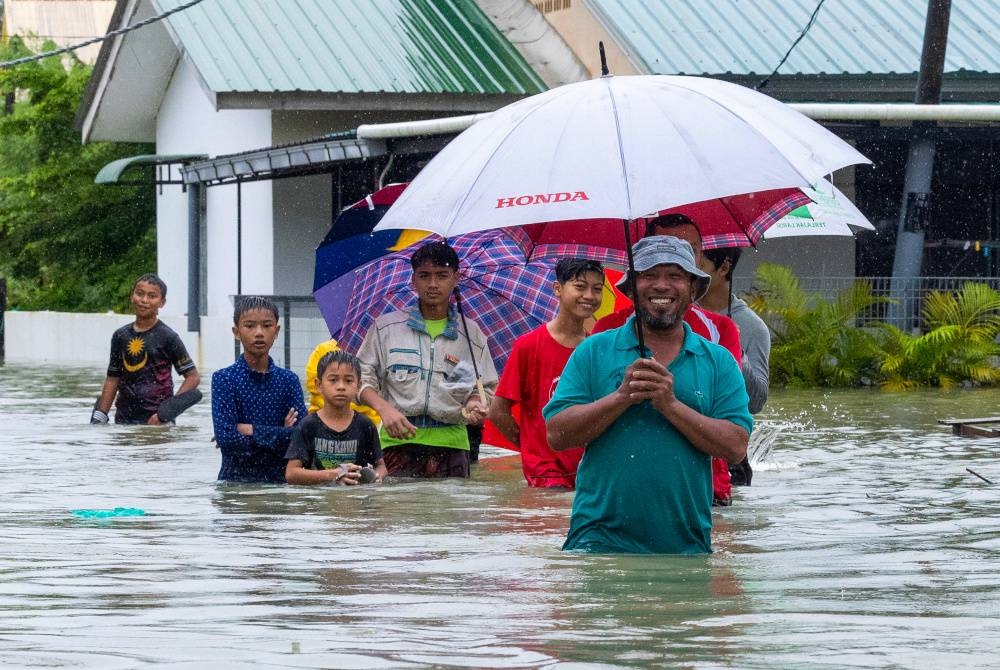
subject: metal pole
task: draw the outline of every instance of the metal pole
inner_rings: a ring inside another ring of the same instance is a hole
[[[242,180],[238,179],[236,183],[237,188],[236,193],[236,234],[237,238],[236,242],[237,258],[237,280],[236,295],[234,298],[234,303],[238,301],[242,295]],[[241,347],[239,339],[234,340],[234,360],[238,360],[241,354]]]
[[[922,267],[925,230],[930,221],[931,189],[935,148],[934,132],[935,122],[914,122],[916,136],[911,141],[906,168],[893,267],[892,296],[896,302],[890,306],[890,320],[904,330],[910,330],[917,325],[919,279]],[[943,72],[950,17],[951,0],[929,0],[920,66],[914,102],[918,104],[936,104],[940,102]]]
[[[284,325],[284,367],[291,370],[291,323],[290,325],[291,313],[290,300],[285,297],[283,303]]]
[[[242,184],[241,180],[237,180],[236,203],[237,243],[236,241],[237,253],[237,295],[242,295]]]
[[[188,332],[200,332],[201,256],[200,242],[201,224],[201,201],[202,185],[198,183],[193,183],[188,186],[188,301]]]

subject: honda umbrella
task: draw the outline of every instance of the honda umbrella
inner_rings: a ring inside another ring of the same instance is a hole
[[[767,96],[738,85],[706,78],[662,75],[604,76],[588,81],[565,85],[508,105],[465,130],[432,159],[394,203],[374,230],[418,226],[444,236],[525,224],[577,221],[585,242],[593,242],[602,221],[631,222],[678,207],[721,199],[720,208],[727,211],[726,197],[745,196],[752,200],[766,195],[787,208],[778,217],[807,201],[800,191],[844,165],[871,162],[843,140],[795,110]],[[729,232],[734,240],[721,246],[731,246],[741,238],[752,245],[754,233],[737,225]],[[626,224],[623,239],[626,255],[630,257],[632,232]]]
[[[725,199],[738,196],[775,201],[802,191],[842,166],[871,162],[836,135],[784,104],[742,86],[708,78],[656,75],[605,77],[562,86],[506,106],[462,132],[429,162],[389,209],[375,230],[418,226],[446,237],[466,232],[534,223],[605,220],[631,221],[687,205],[723,199],[720,206],[724,211],[732,206]],[[737,226],[732,235],[746,234]]]

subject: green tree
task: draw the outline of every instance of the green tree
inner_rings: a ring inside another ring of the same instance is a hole
[[[113,160],[138,153],[152,153],[148,145],[97,143],[82,145],[73,121],[91,70],[79,62],[53,57],[0,70],[0,92],[17,91],[17,100],[12,114],[0,115],[0,275],[8,277],[10,307],[26,310],[47,309],[66,311],[127,311],[129,287],[136,276],[155,269],[155,193],[152,183],[147,187],[115,187],[95,185],[94,178],[99,169]],[[0,49],[0,60],[9,60],[30,53],[15,39]]]
[[[1000,350],[996,340],[1000,330],[1000,293],[982,283],[968,282],[957,293],[933,291],[925,298],[922,309],[925,333],[916,337],[887,324],[881,325],[883,357],[880,371],[883,378],[880,384],[885,390],[906,390],[926,386],[953,387],[964,383],[994,385],[1000,383],[1000,368],[995,367]]]
[[[791,270],[785,266],[764,263],[758,266],[756,281],[748,303],[768,325],[772,332],[772,346],[770,356],[771,382],[780,386],[807,387],[846,387],[873,384],[878,368],[880,352],[875,334],[870,329],[855,328],[856,318],[868,308],[886,300],[872,295],[870,285],[860,280],[840,293],[833,302],[822,300],[819,296],[803,290]]]

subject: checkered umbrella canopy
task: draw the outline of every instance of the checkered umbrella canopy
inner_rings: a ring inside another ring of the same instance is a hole
[[[559,305],[551,289],[557,253],[527,262],[518,230],[492,230],[461,235],[448,239],[460,258],[459,289],[466,318],[475,321],[486,335],[498,372],[502,370],[515,339],[553,318]],[[339,330],[330,324],[332,334],[344,349],[354,352],[358,350],[365,334],[379,315],[416,305],[417,297],[412,288],[410,258],[416,246],[389,254],[354,271],[352,297]],[[438,236],[431,236],[420,242],[441,241]]]

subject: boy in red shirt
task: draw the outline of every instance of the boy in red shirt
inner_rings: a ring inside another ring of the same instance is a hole
[[[523,474],[529,486],[573,489],[578,464],[583,454],[583,447],[556,452],[547,443],[545,425],[541,410],[549,400],[565,365],[573,351],[587,335],[585,323],[601,305],[604,279],[603,267],[595,261],[583,259],[562,259],[556,264],[553,289],[559,301],[558,313],[554,319],[517,339],[503,371],[488,418],[504,437],[521,449]],[[515,419],[512,412],[515,405],[519,405],[519,419]]]

